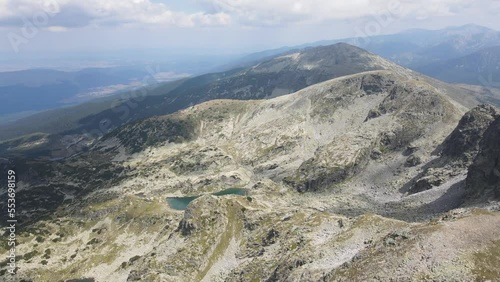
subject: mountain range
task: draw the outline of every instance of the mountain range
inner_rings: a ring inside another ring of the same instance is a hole
[[[38,132],[45,133],[58,133],[75,128],[88,127],[95,129],[95,125],[89,127],[88,123],[96,123],[96,119],[103,119],[111,114],[100,114],[104,110],[126,111],[123,104],[135,105],[137,100],[142,100],[142,96],[154,95],[167,96],[172,88],[172,84],[160,84],[165,78],[153,72],[175,72],[179,75],[170,73],[170,79],[174,80],[184,73],[195,74],[207,73],[211,70],[218,70],[220,73],[213,73],[190,80],[183,85],[197,85],[236,74],[278,57],[304,52],[309,48],[324,47],[341,42],[348,42],[403,66],[435,78],[452,83],[480,85],[484,88],[480,91],[494,97],[498,91],[498,62],[497,49],[500,45],[499,32],[476,25],[466,25],[436,30],[425,30],[417,29],[405,31],[397,34],[315,42],[293,47],[287,47],[255,53],[218,67],[214,60],[203,57],[181,58],[170,62],[152,66],[143,65],[137,66],[87,69],[75,72],[65,72],[39,69],[5,73],[0,73],[0,84],[3,100],[0,125],[1,130],[0,141]],[[161,82],[154,88],[150,88],[144,93],[136,93],[144,77],[149,77],[148,81]],[[308,85],[312,82],[293,81],[294,87],[277,89],[285,93],[289,93],[299,86]],[[117,126],[130,119],[118,120],[112,118],[113,125]],[[230,60],[227,58],[219,59],[219,65]],[[50,108],[57,108],[47,112],[32,113]],[[71,107],[74,103],[81,103],[87,101],[91,102]],[[151,104],[165,103],[152,99]],[[29,102],[19,104],[20,98]],[[256,73],[256,86],[260,83]],[[169,112],[161,111],[154,114],[164,114]],[[494,104],[494,98],[486,101]],[[61,109],[56,109],[62,106],[71,106]],[[65,122],[59,120],[64,115]],[[41,94],[45,99],[38,99]],[[345,69],[346,75],[351,71]],[[174,106],[173,111],[180,109]],[[467,90],[471,87],[464,85]]]
[[[35,115],[1,127],[0,138],[5,140],[23,135],[40,132],[47,134],[77,135],[90,134],[92,138],[99,137],[112,129],[128,122],[158,115],[168,114],[201,102],[214,99],[263,99],[288,94],[313,84],[337,77],[369,70],[379,70],[395,65],[363,50],[346,44],[337,44],[331,46],[319,47],[276,57],[246,68],[240,68],[220,73],[207,74],[181,81],[144,89],[130,94],[131,98],[123,100],[106,101],[97,105],[91,104],[92,113],[88,114],[89,105],[82,105],[68,110],[68,114],[63,114],[63,110]],[[103,106],[102,111],[95,111]],[[64,120],[59,119],[64,116]],[[69,113],[71,117],[67,118]]]
[[[0,99],[2,99],[2,103],[0,107],[0,114],[4,116],[26,112],[34,112],[76,104],[98,98],[110,96],[116,92],[142,87],[149,83],[159,83],[156,79],[149,74],[146,68],[118,67],[113,68],[100,68],[86,69],[74,72],[59,71],[43,69],[38,69],[9,72],[0,72]],[[149,81],[144,81],[144,77],[149,78]],[[176,80],[178,77],[173,76],[172,80]]]
[[[159,88],[150,89],[162,94],[145,96],[128,107],[129,111],[122,119],[116,110],[108,109],[80,120],[63,133],[37,134],[2,142],[0,146],[9,159],[0,161],[2,171],[13,168],[19,172],[17,199],[20,205],[18,240],[19,278],[28,281],[87,279],[98,281],[481,281],[499,280],[500,250],[500,111],[485,101],[498,101],[494,91],[487,97],[473,87],[448,84],[415,72],[355,46],[342,43],[287,52],[243,68],[186,79],[164,92]],[[5,275],[7,262],[2,262],[0,275]],[[63,150],[73,146],[82,146],[71,153]],[[131,101],[124,101],[114,109],[122,109]],[[9,249],[3,244],[0,253],[5,254]]]
[[[97,102],[99,98],[112,96],[136,89],[153,84],[159,84],[209,72],[213,70],[218,65],[230,60],[233,56],[203,55],[193,55],[189,56],[166,53],[154,59],[141,58],[136,61],[131,57],[123,61],[110,61],[107,66],[105,58],[102,58],[102,66],[90,67],[77,70],[59,70],[40,68],[27,69],[4,72],[0,72],[0,98],[3,102],[0,106],[0,124],[21,118],[37,112],[77,105],[89,101]],[[130,56],[139,56],[131,53]]]
[[[250,62],[292,50],[321,46],[325,46],[341,42],[345,42],[379,55],[400,65],[413,69],[434,63],[464,56],[479,51],[483,49],[500,45],[500,32],[489,28],[472,24],[452,27],[437,30],[413,29],[394,34],[366,36],[314,42],[292,47],[284,47],[257,53],[249,55],[240,61],[241,63]]]
[[[361,47],[385,57],[398,64],[415,69],[422,66],[464,56],[481,50],[486,48],[500,45],[500,32],[480,26],[474,25],[465,25],[463,26],[452,27],[439,30],[430,30],[414,29],[394,35],[384,35],[366,39],[353,39],[353,42],[359,41]]]
[[[492,47],[486,48],[465,56],[444,61],[417,68],[418,71],[422,73],[441,80],[452,83],[460,83],[478,85],[482,85],[488,87],[500,88],[500,45]]]
[[[63,151],[62,156],[67,156],[75,151],[74,149],[67,150],[68,147],[78,148],[93,141],[113,129],[129,122],[154,116],[168,114],[198,103],[214,99],[266,99],[292,93],[305,87],[337,77],[372,70],[397,69],[404,72],[408,70],[365,50],[343,43],[328,46],[310,47],[300,50],[289,51],[274,57],[265,59],[247,67],[234,69],[219,73],[212,73],[131,92],[117,98],[111,98],[70,108],[42,113],[0,126],[0,140],[8,140],[1,143],[0,147],[5,154],[25,153],[30,152],[35,155],[50,156],[56,147]],[[447,88],[447,91],[453,91],[455,98],[471,106],[486,102],[500,106],[500,93],[494,90],[485,95],[473,89],[444,84],[430,78],[418,75],[424,80],[439,88]],[[36,140],[45,140],[42,142],[33,142],[38,146],[18,147],[27,137],[31,141]],[[10,140],[21,136],[26,136],[19,139]]]

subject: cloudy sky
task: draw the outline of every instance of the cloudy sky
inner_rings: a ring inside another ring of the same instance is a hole
[[[247,52],[320,40],[357,36],[364,33],[375,34],[388,34],[411,28],[422,28],[437,29],[447,26],[473,23],[500,30],[500,0],[428,0],[424,1],[406,0],[234,0],[0,0],[0,53],[7,54],[58,52],[105,51],[143,48],[214,52]]]

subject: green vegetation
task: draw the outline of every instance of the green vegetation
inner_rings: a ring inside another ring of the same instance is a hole
[[[486,280],[494,281],[500,277],[500,240],[497,240],[485,249],[473,254],[474,260],[474,267],[472,271],[476,276],[476,281],[488,281]]]
[[[231,201],[230,205],[227,201],[226,204],[226,209],[227,223],[223,232],[218,240],[217,244],[208,258],[208,262],[205,266],[197,275],[196,279],[197,281],[203,279],[214,263],[223,256],[226,250],[229,246],[231,240],[238,240],[241,238],[241,234],[243,227],[242,223],[239,219],[241,212]]]
[[[50,258],[52,251],[51,249],[46,249],[43,256],[41,257],[45,259],[50,259]]]
[[[40,253],[36,250],[33,250],[33,251],[26,253],[23,255],[23,259],[27,261],[29,261],[34,257],[38,255]]]
[[[128,125],[105,136],[103,140],[104,140],[114,137],[118,138],[127,149],[131,153],[139,152],[148,147],[154,146],[168,142],[179,143],[190,140],[194,138],[196,125],[191,118],[184,119],[173,116],[168,116],[166,117],[148,119]]]

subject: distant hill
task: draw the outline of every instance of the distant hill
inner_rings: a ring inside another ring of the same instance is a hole
[[[464,25],[466,26],[453,27],[437,30],[425,30],[419,29],[411,30],[394,35],[375,37],[370,39],[365,42],[361,41],[361,47],[387,58],[394,62],[411,68],[416,70],[420,66],[466,55],[491,46],[500,45],[500,32],[485,27],[474,25]]]
[[[453,83],[460,83],[481,85],[489,87],[493,87],[500,88],[500,45],[497,46],[486,48],[463,57],[456,58],[437,63],[432,64],[417,68],[418,71],[422,73],[436,78],[445,81]]]
[[[152,77],[148,82],[153,82],[153,78],[146,68],[132,67],[115,67],[111,68],[91,68],[73,72],[69,72],[41,69],[37,69],[9,72],[0,72],[0,99],[2,102],[0,105],[0,115],[4,115],[30,111],[40,111],[91,100],[103,96],[108,96],[120,90],[130,89],[139,87],[145,77]]]
[[[4,72],[0,72],[0,123],[26,114],[77,104],[105,96],[110,96],[116,93],[138,88],[142,85],[166,82],[197,75],[212,72],[220,65],[224,64],[233,59],[235,55],[224,56],[211,54],[207,55],[175,55],[164,52],[155,55],[155,60],[148,61],[144,58],[137,62],[130,62],[123,66],[115,66],[86,68],[76,71],[63,71],[48,69],[32,69]]]
[[[282,54],[303,48],[308,48],[333,44],[340,42],[345,42],[362,48],[398,64],[441,80],[449,82],[480,85],[488,87],[500,87],[500,81],[497,68],[500,63],[497,49],[500,44],[500,32],[481,26],[471,24],[467,25],[436,30],[414,29],[390,35],[383,35],[361,38],[348,38],[315,42],[293,47],[287,47],[250,54],[233,65],[242,66],[250,62],[255,62],[260,59],[279,54]]]
[[[452,27],[436,30],[414,29],[405,31],[395,34],[366,37],[348,38],[321,41],[295,46],[276,49],[252,54],[246,57],[240,63],[282,53],[287,51],[309,47],[325,46],[341,42],[345,42],[362,48],[392,61],[400,65],[414,69],[420,66],[466,55],[488,47],[500,45],[500,32],[481,26],[471,24],[462,26]]]
[[[73,106],[64,107],[33,114],[27,117],[8,123],[0,124],[0,139],[7,139],[19,136],[38,132],[49,133],[57,133],[73,129],[78,126],[78,122],[82,119],[88,116],[95,115],[102,112],[124,103],[131,103],[130,100],[134,99],[137,92],[125,92],[109,97],[101,98]],[[181,84],[185,80],[179,80],[173,82],[161,83],[153,87],[147,91],[146,95],[158,95],[167,93]]]

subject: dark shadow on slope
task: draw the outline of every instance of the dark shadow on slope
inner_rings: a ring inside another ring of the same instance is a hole
[[[465,180],[463,180],[450,186],[450,188],[439,198],[431,202],[421,206],[413,208],[398,207],[399,202],[393,206],[390,204],[385,206],[386,208],[380,215],[410,222],[415,221],[424,221],[429,220],[449,211],[460,207],[464,201],[465,193]]]
[[[444,160],[440,157],[441,158],[434,159],[430,161],[421,167],[421,172],[420,172],[414,177],[402,186],[399,190],[399,192],[404,194],[411,193],[411,194],[416,193],[412,191],[412,189],[418,180],[422,178],[426,173],[429,168],[443,167],[446,163],[446,160]]]
[[[358,195],[358,200],[366,204],[361,208],[358,206],[337,206],[331,207],[327,210],[332,213],[339,214],[350,217],[356,217],[368,213],[374,213],[385,217],[392,218],[409,222],[420,222],[429,220],[449,211],[459,207],[463,204],[465,195],[465,180],[461,181],[450,186],[450,187],[443,195],[431,202],[417,207],[408,207],[405,203],[405,198],[401,201],[390,202],[383,204],[378,203],[368,196],[366,195]]]
[[[104,187],[109,187],[122,181],[126,168],[118,164],[111,162],[111,155],[100,152],[89,152],[81,155],[77,163],[71,160],[57,161],[47,161],[18,159],[12,160],[2,167],[2,175],[6,175],[6,170],[15,170],[18,183],[16,196],[16,209],[17,229],[20,233],[27,227],[43,219],[53,218],[59,209],[63,209],[65,213],[74,210],[78,210],[85,206],[85,196]],[[1,211],[1,226],[7,225],[7,194],[3,192],[0,196],[2,200],[0,204]],[[20,182],[31,184],[29,189],[23,189]],[[6,189],[6,184],[1,186],[2,190]]]

